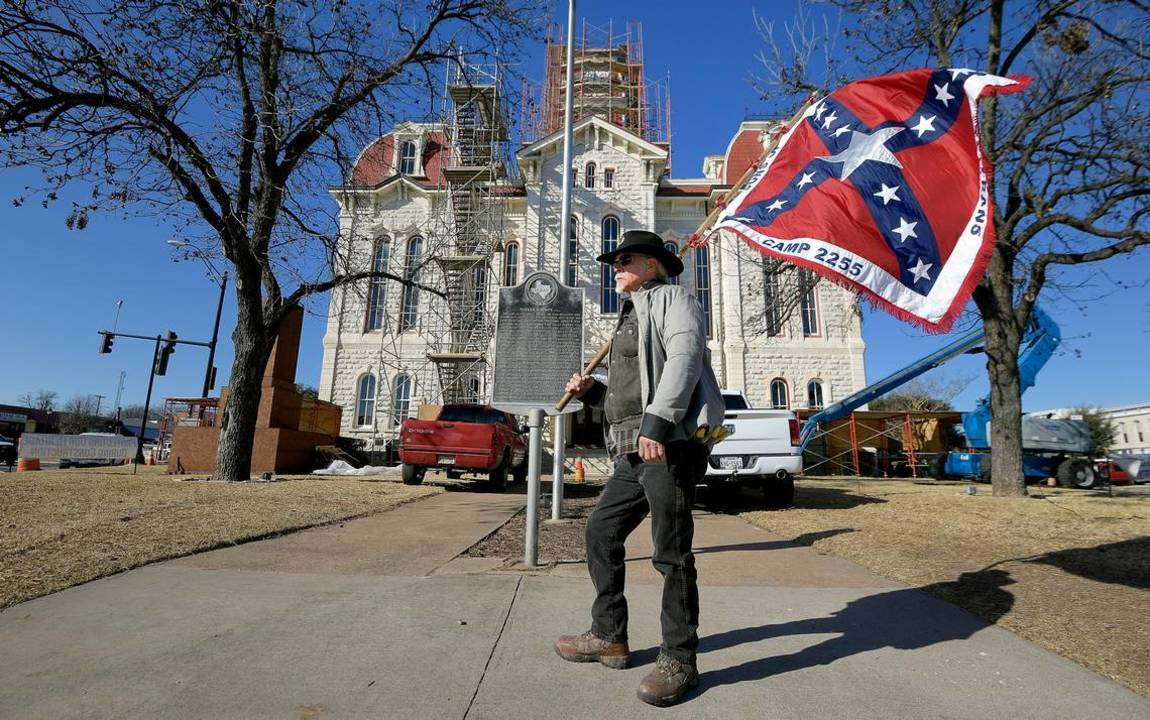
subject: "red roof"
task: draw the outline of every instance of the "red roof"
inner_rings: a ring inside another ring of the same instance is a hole
[[[351,173],[351,185],[376,186],[385,179],[390,171],[394,150],[394,137],[390,134],[386,134],[376,140],[364,150],[357,161]]]
[[[742,177],[746,170],[759,160],[763,153],[763,147],[760,138],[761,131],[757,129],[742,129],[732,143],[725,162],[725,184],[732,185]]]
[[[678,185],[671,183],[666,183],[660,185],[657,189],[657,196],[693,196],[704,197],[709,196],[714,188],[714,185]]]
[[[375,140],[361,155],[351,173],[351,185],[375,187],[391,176],[395,141],[393,133],[388,133]],[[423,177],[414,178],[420,185],[437,187],[443,180],[442,170],[449,156],[449,149],[446,136],[443,132],[432,132],[427,135],[424,143],[422,161]]]

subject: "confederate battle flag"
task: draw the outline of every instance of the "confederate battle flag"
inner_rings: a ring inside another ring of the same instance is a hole
[[[810,106],[727,205],[714,228],[732,230],[764,254],[798,264],[860,292],[896,316],[936,333],[948,330],[981,277],[993,247],[992,200],[988,192],[989,164],[982,155],[977,126],[977,101],[983,94],[1016,92],[1027,86],[1029,78],[1006,78],[955,68],[914,70],[851,83]]]

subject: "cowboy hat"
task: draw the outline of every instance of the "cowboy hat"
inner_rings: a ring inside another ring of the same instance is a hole
[[[619,256],[628,254],[637,255],[642,255],[654,258],[661,262],[666,269],[669,276],[673,277],[682,273],[684,266],[678,255],[665,247],[662,238],[656,233],[644,230],[630,230],[623,233],[622,240],[614,250],[600,255],[595,259],[599,262],[611,264]]]

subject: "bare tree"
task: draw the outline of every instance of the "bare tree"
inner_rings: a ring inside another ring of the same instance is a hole
[[[99,424],[100,420],[96,413],[97,404],[94,395],[76,395],[67,401],[61,411],[60,431],[64,434],[77,434],[90,430],[94,424]]]
[[[237,310],[229,400],[221,415],[217,479],[248,480],[262,373],[284,314],[313,294],[375,276],[406,283],[405,278],[366,267],[343,269],[335,260],[338,228],[322,221],[327,187],[341,183],[359,150],[399,117],[426,112],[434,101],[430,90],[466,49],[469,59],[511,55],[515,44],[532,31],[537,14],[534,0],[344,0],[329,4],[303,0],[43,0],[4,0],[0,15],[0,163],[44,168],[44,201],[54,201],[58,187],[79,178],[92,183],[92,201],[74,206],[68,225],[82,229],[94,209],[130,205],[169,218],[199,257],[222,257],[231,266]]]
[[[18,404],[25,407],[37,409],[46,412],[50,412],[54,410],[55,405],[58,394],[54,391],[50,391],[42,389],[33,394],[32,392],[22,393],[17,399]]]
[[[991,388],[992,477],[995,495],[1025,495],[1021,445],[1021,395],[1018,355],[1035,303],[1045,287],[1071,288],[1082,283],[1074,267],[1129,253],[1150,242],[1147,220],[1149,130],[1145,122],[1147,81],[1150,77],[1150,53],[1144,40],[1150,32],[1150,15],[1143,0],[927,0],[923,1],[831,0],[831,4],[849,15],[848,29],[844,33],[861,76],[926,64],[977,68],[996,75],[1027,74],[1034,79],[1026,93],[985,101],[981,112],[983,150],[994,167],[991,186],[995,201],[996,245],[987,273],[974,292],[974,301],[986,334],[987,367]],[[775,88],[798,96],[806,90],[793,73],[782,73]]]
[[[974,378],[966,375],[954,376],[920,377],[908,383],[901,389],[869,403],[869,409],[878,411],[903,410],[914,412],[948,411],[953,410],[951,401],[971,383]]]

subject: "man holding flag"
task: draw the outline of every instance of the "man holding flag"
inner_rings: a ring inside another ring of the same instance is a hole
[[[650,513],[653,545],[652,563],[664,578],[661,621],[663,640],[655,667],[641,682],[637,694],[642,701],[661,706],[677,703],[698,681],[696,658],[699,599],[692,544],[694,531],[692,509],[696,486],[706,473],[710,431],[721,427],[725,407],[711,364],[700,305],[684,288],[666,282],[683,271],[683,263],[654,232],[627,230],[617,248],[596,258],[614,268],[616,289],[624,297],[611,346],[608,381],[605,385],[585,374],[576,374],[566,389],[589,404],[603,409],[608,425],[608,445],[615,467],[586,526],[587,567],[595,588],[591,629],[583,634],[559,637],[554,650],[571,662],[598,662],[610,668],[625,668],[630,660],[627,641],[628,609],[624,595],[626,538]]]
[[[703,244],[715,230],[730,230],[764,254],[798,264],[854,290],[897,317],[933,332],[947,332],[983,274],[994,244],[991,174],[979,142],[977,99],[988,93],[1011,93],[1025,88],[1030,79],[997,77],[960,68],[914,70],[855,82],[804,108],[776,137],[761,159],[718,204],[684,248]],[[617,250],[597,258],[614,266],[618,291],[628,292],[613,341],[566,389],[594,405],[605,399],[616,469],[587,525],[588,566],[596,591],[591,630],[581,635],[560,637],[554,648],[564,659],[623,668],[628,664],[627,613],[623,592],[624,540],[651,508],[654,542],[653,562],[664,576],[663,641],[656,667],[640,684],[639,698],[657,706],[677,703],[699,681],[696,666],[698,594],[691,544],[691,502],[714,437],[709,429],[721,428],[723,404],[711,370],[699,309],[681,288],[661,282],[683,268],[653,232],[627,232]],[[606,387],[590,378],[591,369],[610,350],[610,376]]]

